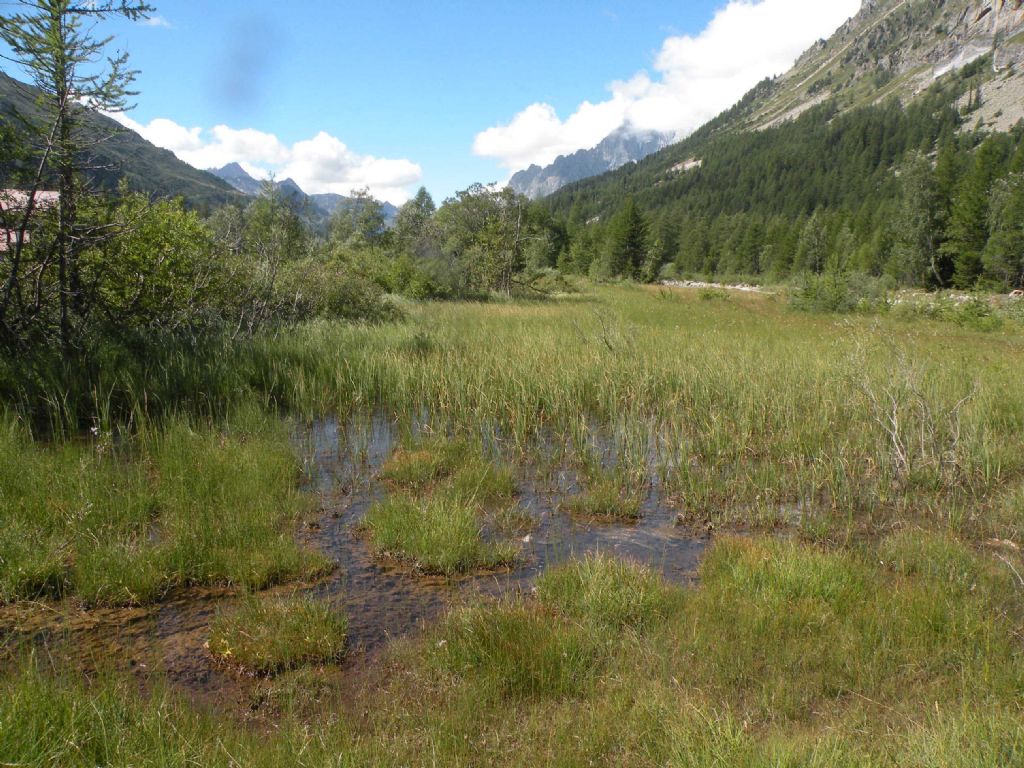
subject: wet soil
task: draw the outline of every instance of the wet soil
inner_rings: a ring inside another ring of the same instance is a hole
[[[302,528],[298,536],[306,545],[320,549],[338,564],[335,571],[317,584],[277,588],[281,592],[306,591],[348,613],[349,651],[339,670],[358,678],[393,638],[411,636],[436,620],[452,605],[479,595],[498,596],[528,591],[538,573],[554,563],[598,551],[637,561],[661,571],[671,582],[691,582],[707,541],[676,525],[676,512],[663,498],[656,480],[651,482],[641,508],[642,518],[634,523],[610,523],[574,519],[559,510],[559,501],[579,490],[574,472],[565,469],[542,481],[527,478],[520,486],[519,509],[530,525],[516,535],[521,549],[514,568],[452,580],[419,575],[404,566],[378,561],[358,531],[358,524],[371,505],[388,493],[375,479],[378,470],[393,451],[402,433],[397,425],[384,417],[358,419],[344,426],[329,419],[304,428],[295,436],[303,456],[308,489],[322,499],[319,518]],[[255,683],[252,679],[215,661],[205,649],[210,621],[218,610],[229,608],[238,595],[226,590],[193,590],[179,594],[156,606],[143,608],[82,610],[71,604],[22,604],[0,609],[0,667],[18,658],[17,649],[29,647],[61,668],[90,672],[109,669],[136,672],[143,687],[151,680],[164,680],[199,703],[220,707],[248,706]]]

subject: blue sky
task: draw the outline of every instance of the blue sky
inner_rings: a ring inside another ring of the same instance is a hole
[[[734,101],[761,77],[780,72],[811,42],[830,33],[859,7],[859,0],[697,0],[693,1],[531,0],[480,2],[438,0],[434,2],[295,0],[286,3],[263,0],[156,0],[157,14],[148,24],[108,23],[138,70],[136,108],[124,117],[147,137],[200,167],[239,161],[252,170],[293,176],[308,191],[341,191],[366,185],[377,195],[399,203],[422,183],[440,200],[475,181],[501,181],[530,162],[546,163],[561,153],[591,146],[623,122],[684,135]]]

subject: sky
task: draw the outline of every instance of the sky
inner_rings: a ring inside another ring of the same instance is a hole
[[[127,51],[138,74],[133,108],[118,119],[191,164],[206,169],[237,161],[254,175],[293,179],[308,193],[348,193],[364,187],[379,198],[400,204],[425,185],[438,201],[474,183],[504,182],[516,171],[593,145],[624,124],[684,136],[733,103],[762,78],[784,72],[813,41],[828,36],[859,9],[860,0],[561,0],[363,0],[152,0],[158,10],[147,22],[110,21],[96,31],[115,34],[114,47]]]

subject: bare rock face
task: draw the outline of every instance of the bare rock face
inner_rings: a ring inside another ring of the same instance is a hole
[[[835,97],[843,107],[853,107],[895,97],[908,102],[937,79],[990,56],[991,61],[977,77],[981,101],[973,104],[983,125],[1002,131],[1024,116],[1024,99],[1019,98],[1024,80],[1024,0],[863,0],[860,11],[836,32],[830,40],[807,51],[791,71],[781,78],[777,91],[755,113],[747,127],[764,128],[793,118],[825,99]]]
[[[513,175],[509,185],[512,189],[533,199],[551,194],[567,184],[619,168],[630,162],[636,162],[672,143],[673,136],[669,134],[639,131],[626,124],[607,137],[595,147],[557,158],[550,166],[542,167],[534,165]]]

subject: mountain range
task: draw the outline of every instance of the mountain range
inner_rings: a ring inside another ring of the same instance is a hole
[[[534,165],[512,176],[509,185],[515,191],[535,199],[551,194],[567,184],[619,168],[628,163],[637,161],[671,144],[675,135],[646,131],[641,131],[628,124],[619,128],[594,147],[558,157],[553,163],[545,167]]]
[[[818,41],[783,76],[764,81],[736,105],[683,141],[674,143],[671,135],[639,131],[626,124],[592,148],[560,157],[544,169],[535,165],[512,176],[510,187],[532,198],[554,197],[556,209],[578,196],[614,199],[600,190],[630,186],[625,180],[670,187],[700,165],[715,136],[764,131],[784,124],[827,102],[840,114],[894,99],[909,105],[926,93],[931,84],[970,68],[972,88],[963,96],[962,108],[970,114],[970,127],[1004,132],[1024,117],[1024,0],[863,0],[861,9],[828,40]],[[228,203],[241,203],[261,190],[262,184],[235,162],[211,171],[198,170],[107,117],[82,108],[86,130],[105,139],[90,150],[88,180],[100,189],[115,190],[122,179],[130,189],[152,195],[181,196],[190,207],[206,210]],[[0,72],[0,115],[17,126],[15,115],[35,115],[38,91]],[[341,206],[355,204],[359,199],[333,194],[306,194],[292,179],[286,179],[276,185],[315,219],[325,220]],[[384,202],[386,220],[393,221],[398,209]]]
[[[113,192],[124,182],[130,191],[163,197],[182,197],[188,207],[206,211],[228,204],[244,204],[247,197],[256,196],[262,189],[262,183],[250,175],[236,162],[210,171],[197,169],[176,157],[171,151],[160,148],[103,114],[83,108],[80,113],[85,135],[103,139],[89,149],[85,162],[87,179],[95,188]],[[35,87],[15,80],[0,71],[0,117],[16,127],[21,123],[19,116],[31,118],[38,115],[37,100],[40,94]],[[358,199],[330,193],[308,195],[290,178],[275,185],[314,222],[323,222],[340,207],[358,204]],[[397,214],[397,207],[385,202],[381,204],[386,221],[390,226]],[[0,168],[5,161],[0,157]]]
[[[313,219],[326,220],[340,208],[346,208],[361,205],[360,199],[332,193],[306,194],[294,180],[289,178],[279,182],[273,182],[275,188],[298,209],[305,212]],[[232,162],[218,169],[209,169],[208,173],[228,183],[236,190],[248,196],[258,195],[262,191],[264,183],[254,178],[240,164]],[[399,208],[387,202],[380,202],[386,225],[392,226]]]
[[[123,180],[131,191],[168,197],[182,197],[189,207],[205,210],[244,200],[234,187],[220,178],[185,163],[168,150],[159,148],[102,114],[82,108],[80,113],[85,134],[103,139],[90,148],[84,165],[88,166],[87,176],[90,183],[101,190],[115,191]],[[17,81],[0,71],[0,116],[16,128],[20,123],[18,116],[31,117],[38,115],[37,100],[40,94],[33,86]]]
[[[819,41],[796,62],[795,66],[767,89],[762,86],[741,116],[731,109],[732,120],[727,126],[718,121],[717,130],[762,130],[793,119],[826,100],[837,100],[844,111],[893,97],[908,101],[922,93],[933,81],[987,56],[993,57],[991,70],[984,79],[985,93],[975,116],[985,127],[1005,131],[1024,116],[1024,74],[1015,70],[1024,60],[1024,2],[1020,0],[863,0],[861,9],[828,40]],[[543,168],[535,165],[512,176],[510,187],[534,199],[550,195],[570,184],[624,168],[674,144],[672,134],[641,133],[627,125],[618,129],[595,147],[564,156]],[[669,169],[688,162],[689,158],[675,158],[670,150],[664,155]]]

